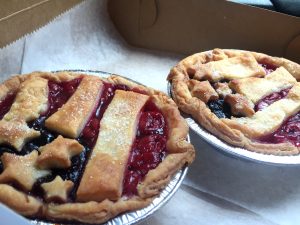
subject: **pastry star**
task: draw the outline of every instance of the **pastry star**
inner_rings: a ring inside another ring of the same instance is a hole
[[[79,154],[83,151],[84,147],[75,140],[65,138],[60,135],[52,142],[46,145],[39,148],[40,154],[37,160],[37,164],[39,168],[43,169],[56,168],[67,168],[71,166],[71,158],[75,155]]]
[[[36,137],[40,136],[40,132],[32,129],[27,126],[26,122],[18,121],[17,120],[11,121],[1,120],[0,123],[0,144],[5,143],[5,144],[9,144],[14,147],[15,147],[17,151],[21,151],[22,147],[24,146],[25,142]]]
[[[46,170],[40,170],[35,167],[36,162],[38,155],[38,151],[32,151],[31,153],[24,156],[19,156],[14,154],[8,153],[4,153],[1,158],[4,168],[3,174],[0,174],[0,183],[17,182],[21,187],[27,191],[31,190],[33,185],[37,179],[47,175],[51,173],[50,171]]]
[[[52,181],[47,183],[43,183],[41,186],[45,192],[45,199],[48,201],[52,201],[50,200],[54,198],[56,199],[57,198],[62,201],[65,202],[67,201],[67,197],[72,188],[73,188],[74,184],[73,182],[69,180],[65,180],[64,182],[60,176],[56,176],[56,178]]]

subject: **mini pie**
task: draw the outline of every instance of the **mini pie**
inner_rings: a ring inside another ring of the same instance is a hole
[[[260,53],[238,50],[229,50],[215,49],[213,50],[195,54],[184,59],[171,69],[168,79],[171,84],[172,97],[182,111],[190,115],[203,127],[216,136],[232,145],[245,148],[248,150],[266,154],[283,155],[299,155],[300,145],[300,65],[296,63],[283,58],[273,57]]]
[[[57,73],[35,72],[30,74],[14,76],[0,85],[0,201],[17,212],[30,218],[58,222],[63,221],[91,223],[101,223],[123,212],[142,208],[148,205],[168,183],[173,175],[184,166],[192,162],[195,154],[193,146],[187,142],[188,127],[178,110],[176,104],[163,93],[129,81],[119,76],[113,75],[106,79],[83,74],[64,72]]]

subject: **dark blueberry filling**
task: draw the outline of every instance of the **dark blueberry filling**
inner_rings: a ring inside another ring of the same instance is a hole
[[[230,118],[232,116],[231,112],[230,105],[227,103],[222,99],[220,99],[216,100],[210,101],[207,103],[210,110],[219,118]]]
[[[4,152],[11,153],[15,153],[15,152],[10,146],[2,145],[0,147],[0,159],[1,157]],[[0,173],[4,172],[3,171],[3,165],[1,159],[0,161]]]
[[[84,146],[84,149],[79,155],[72,157],[71,161],[72,161],[71,167],[67,169],[52,169],[52,174],[45,177],[39,179],[36,183],[31,193],[31,194],[42,197],[43,193],[39,185],[44,182],[48,182],[54,179],[58,174],[64,180],[70,180],[75,184],[70,194],[69,199],[70,201],[74,201],[76,197],[76,191],[77,189],[86,164],[92,148],[93,148],[96,142],[100,126],[100,121],[103,115],[105,110],[111,101],[114,95],[116,89],[126,90],[128,87],[121,85],[112,86],[114,85],[105,82],[103,91],[99,101],[93,113],[79,137],[77,138],[78,142]],[[38,147],[48,143],[55,139],[58,135],[53,132],[46,129],[44,125],[44,122],[47,117],[41,116],[38,120],[34,121],[32,125],[35,129],[41,131],[42,134],[45,133],[45,136],[33,141],[38,141],[39,143]],[[58,101],[54,98],[51,102],[59,102],[58,106],[61,107],[62,106],[61,101]],[[58,108],[54,107],[50,107],[55,113]],[[55,96],[63,96],[60,92]],[[32,147],[31,142],[27,143]],[[73,91],[77,89],[69,89]],[[52,114],[47,114],[49,117]]]
[[[220,99],[216,100],[210,101],[207,104],[210,110],[219,118],[230,118],[232,115],[230,107],[230,105],[225,102],[224,103],[224,99]],[[258,103],[255,107],[255,111],[261,110],[261,109],[286,96],[289,90],[290,89],[285,89],[280,92],[271,94],[260,101]],[[264,63],[260,63],[260,64],[265,70],[267,74],[269,74],[274,71],[275,71],[277,67],[270,64]],[[226,82],[228,83],[230,81],[224,79],[218,82]]]
[[[41,136],[26,143],[22,150],[19,152],[15,151],[11,146],[6,146],[0,145],[0,156],[5,152],[12,153],[20,155],[24,155],[38,149],[39,147],[49,143],[54,140],[58,136],[54,132],[47,130],[44,125],[45,120],[51,115],[68,100],[75,91],[80,83],[82,78],[77,78],[70,81],[62,82],[49,81],[48,84],[49,91],[48,98],[48,110],[36,120],[28,123],[28,126],[32,128],[41,132]],[[15,97],[15,93],[14,95],[9,95],[0,103],[1,113],[5,113],[0,115],[1,119],[8,111],[13,103]],[[4,171],[3,170],[2,163],[0,166],[0,172]]]

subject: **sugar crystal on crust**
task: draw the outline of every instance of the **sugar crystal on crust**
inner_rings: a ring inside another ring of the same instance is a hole
[[[77,193],[77,200],[81,202],[85,202],[93,200],[97,201],[101,201],[107,198],[111,200],[116,200],[122,195],[122,186],[125,168],[136,132],[138,119],[140,111],[149,98],[149,96],[133,92],[117,90],[113,99],[104,114],[99,127],[101,127],[97,141],[83,175]]]
[[[58,132],[68,137],[74,138],[78,137],[92,113],[95,107],[98,102],[103,89],[103,84],[100,78],[89,76],[83,78],[80,84],[75,92],[65,104],[55,113],[48,118],[45,122],[46,127],[50,129]]]
[[[83,151],[84,147],[75,140],[66,138],[63,138],[60,134],[55,140],[48,144],[39,148],[39,150],[41,153],[38,157],[37,161],[37,165],[38,167],[43,169],[58,168],[67,168],[71,166],[71,159],[74,155],[78,155],[79,154]]]
[[[29,191],[32,189],[34,183],[40,178],[47,175],[51,174],[51,172],[47,170],[41,170],[36,167],[36,163],[38,155],[38,152],[35,150],[30,153],[24,156],[20,156],[13,154],[9,153],[5,153],[0,157],[4,167],[4,171],[0,175],[0,183],[6,183],[15,182],[21,186],[24,190]]]
[[[66,202],[67,201],[69,192],[71,191],[74,185],[74,184],[72,181],[68,180],[61,180],[63,179],[59,176],[56,176],[55,179],[50,182],[45,183],[41,184],[41,186],[45,193],[45,197],[46,201],[58,200],[64,202]]]
[[[40,136],[40,132],[30,128],[28,126],[25,121],[16,121],[18,120],[11,121],[1,120],[0,123],[0,144],[8,144],[14,147],[17,151],[21,151],[21,150],[25,143],[31,139],[35,138],[39,136]]]

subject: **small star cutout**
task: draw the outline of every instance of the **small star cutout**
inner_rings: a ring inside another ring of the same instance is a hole
[[[47,170],[41,170],[35,167],[36,161],[38,157],[38,151],[32,151],[31,153],[24,156],[19,156],[14,154],[8,153],[4,153],[1,158],[4,167],[4,171],[0,175],[0,183],[6,183],[15,182],[21,186],[24,190],[29,191],[31,190],[33,186],[37,179],[52,173]]]
[[[52,181],[47,183],[43,183],[41,186],[42,188],[45,192],[45,199],[48,201],[50,201],[54,199],[58,199],[63,202],[66,202],[69,193],[72,189],[74,185],[72,181],[68,180],[61,180],[63,179],[59,176],[55,176],[57,177]]]
[[[17,151],[21,151],[22,148],[27,141],[36,137],[40,136],[40,132],[30,128],[27,126],[26,122],[18,121],[17,120],[11,121],[1,120],[0,123],[0,144],[5,143],[3,144],[8,144],[14,147]]]
[[[71,139],[69,139],[65,138],[60,135],[52,142],[46,145],[39,148],[40,154],[37,160],[37,164],[39,168],[43,169],[56,168],[67,168],[71,166],[71,158],[75,155],[79,154],[83,151],[84,147],[78,143],[78,141]]]

